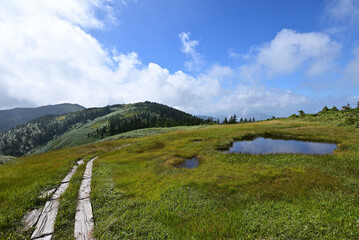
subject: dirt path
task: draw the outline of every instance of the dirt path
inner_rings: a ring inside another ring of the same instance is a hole
[[[75,223],[74,237],[77,239],[86,240],[93,239],[92,235],[94,226],[92,210],[91,201],[90,203],[91,181],[92,177],[93,161],[98,157],[95,157],[88,162],[83,177],[80,188],[78,197],[78,201],[76,210]]]

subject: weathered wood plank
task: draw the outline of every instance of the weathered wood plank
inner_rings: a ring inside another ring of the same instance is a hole
[[[52,238],[52,233],[51,235],[44,236],[44,237],[37,238],[34,240],[51,240]]]
[[[76,163],[79,165],[85,164],[84,163],[84,161],[82,160],[80,160]]]
[[[92,174],[93,163],[93,159],[91,160],[87,163],[86,168],[84,173],[83,178],[91,178]]]
[[[57,200],[47,201],[44,207],[40,217],[36,225],[36,228],[31,237],[31,239],[42,237],[42,236],[52,234],[54,230],[54,226],[59,206],[59,200]]]
[[[78,200],[78,203],[76,211],[75,221],[75,225],[74,236],[76,239],[87,240],[94,239],[92,235],[94,226],[92,210],[90,199],[85,199],[81,200]]]
[[[35,209],[30,212],[24,216],[23,220],[26,231],[27,230],[31,228],[35,225],[39,218],[41,214],[42,210],[42,208],[38,209]]]
[[[59,200],[60,196],[65,192],[69,185],[69,182],[79,166],[75,165],[72,169],[70,173],[62,180],[61,185],[57,188],[50,201],[47,201],[36,224],[36,228],[31,237],[31,239],[37,239],[50,240],[54,231],[54,227],[56,218],[58,212],[59,204],[60,206]],[[46,191],[45,194],[49,194]]]
[[[57,190],[56,190],[51,199],[54,200],[60,198],[61,195],[65,192],[69,185],[69,182],[65,182],[67,183],[62,183]]]
[[[93,166],[93,161],[98,157],[95,157],[87,163],[86,169],[84,173],[79,192],[78,201],[76,210],[75,223],[74,237],[79,240],[87,240],[94,239],[92,235],[94,226],[92,210],[90,199],[91,185],[92,170]]]
[[[62,181],[62,183],[65,183],[70,181],[72,177],[75,173],[78,166],[74,166],[71,171]]]
[[[42,194],[41,194],[40,198],[45,198],[49,196],[55,192],[56,190],[56,188],[46,191]]]
[[[82,180],[81,185],[79,190],[79,194],[78,198],[81,199],[90,198],[91,186],[91,178],[86,178]]]

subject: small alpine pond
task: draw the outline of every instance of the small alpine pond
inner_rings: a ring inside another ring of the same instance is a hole
[[[182,163],[176,166],[179,168],[184,168],[188,169],[197,168],[199,164],[199,159],[194,157],[190,159],[187,159]]]
[[[283,153],[308,154],[328,154],[332,153],[337,147],[337,145],[333,143],[327,143],[315,142],[292,140],[277,139],[258,137],[251,140],[235,141],[231,147],[225,152],[234,153],[239,153],[260,154]]]

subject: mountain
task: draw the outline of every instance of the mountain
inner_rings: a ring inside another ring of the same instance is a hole
[[[8,130],[12,128],[28,122],[32,120],[43,116],[52,114],[59,115],[74,112],[80,111],[84,109],[81,105],[75,104],[63,103],[65,104],[50,105],[34,108],[18,108],[7,110],[0,110],[0,133]]]
[[[188,125],[196,125],[205,123],[204,120],[168,106],[156,103],[148,102],[142,102],[133,104],[124,104],[102,107],[104,108],[92,108],[61,115],[48,115],[38,118],[27,123],[9,130],[0,134],[0,155],[20,156],[33,153],[38,153],[95,142],[107,137],[133,130],[152,127],[168,127]]]

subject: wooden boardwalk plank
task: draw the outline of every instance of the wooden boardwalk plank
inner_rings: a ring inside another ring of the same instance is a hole
[[[35,225],[39,218],[41,214],[42,210],[42,208],[38,209],[35,209],[30,212],[24,216],[23,220],[25,227],[26,231],[27,230],[31,228]]]
[[[92,210],[90,199],[91,185],[91,181],[93,165],[93,161],[98,157],[95,157],[87,163],[86,169],[84,173],[79,192],[75,218],[75,224],[74,237],[78,240],[88,240],[95,239],[92,237],[94,225]]]
[[[62,181],[62,183],[65,183],[70,181],[72,177],[75,173],[77,169],[78,166],[74,166],[71,171]]]
[[[91,186],[91,178],[86,178],[82,180],[80,188],[79,193],[78,199],[81,199],[90,198]]]
[[[92,235],[94,226],[92,210],[90,199],[88,198],[89,199],[78,200],[78,205],[76,210],[75,225],[74,237],[79,240],[86,240],[93,239]]]
[[[37,221],[35,229],[30,239],[39,239],[50,240],[54,231],[54,227],[59,207],[60,204],[59,199],[61,195],[65,192],[69,185],[69,182],[76,171],[78,166],[74,166],[69,174],[68,173],[62,181],[61,185],[57,188],[50,201],[47,201],[42,211],[40,216]]]
[[[36,228],[31,237],[31,239],[42,237],[42,236],[52,234],[54,230],[54,226],[59,206],[59,200],[54,200],[46,202],[46,203],[39,219],[36,225]]]

